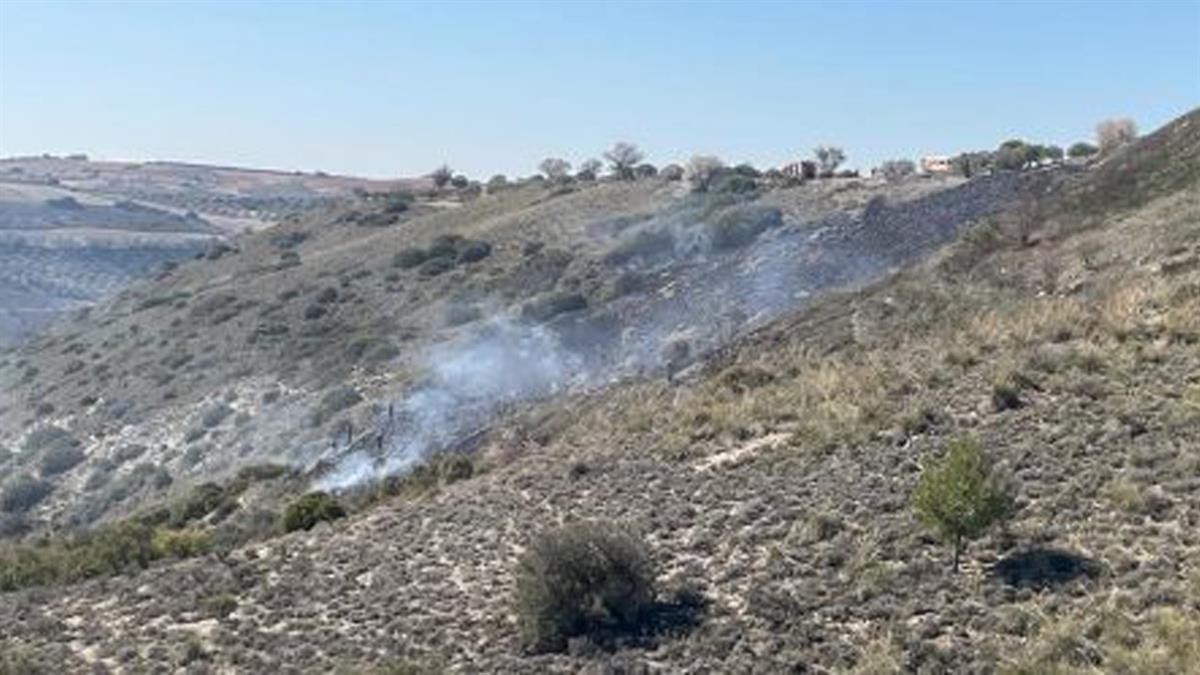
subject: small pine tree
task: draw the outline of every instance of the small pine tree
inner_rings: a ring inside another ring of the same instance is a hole
[[[960,556],[966,541],[980,537],[992,524],[1011,517],[1014,510],[1014,501],[1011,487],[994,472],[991,461],[982,451],[976,441],[964,438],[951,443],[945,456],[939,461],[923,470],[912,498],[914,509],[919,520],[954,546],[954,571],[958,570]]]

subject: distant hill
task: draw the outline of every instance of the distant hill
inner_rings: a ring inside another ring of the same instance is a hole
[[[239,232],[264,228],[286,214],[318,207],[348,197],[356,190],[393,190],[400,186],[421,186],[421,181],[378,181],[335,176],[311,175],[165,162],[136,163],[87,161],[80,158],[35,157],[0,159],[0,288],[0,344],[11,344],[68,310],[85,307],[151,271],[161,263],[180,260],[199,253]]]

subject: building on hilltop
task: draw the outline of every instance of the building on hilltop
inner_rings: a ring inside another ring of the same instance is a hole
[[[953,169],[950,157],[939,155],[923,156],[920,161],[920,168],[923,173],[932,174],[947,174],[952,173]]]

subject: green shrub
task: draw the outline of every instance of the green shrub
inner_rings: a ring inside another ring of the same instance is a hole
[[[211,549],[211,538],[207,533],[194,530],[157,528],[151,538],[151,552],[155,558],[175,558],[182,559],[202,555]]]
[[[527,649],[536,652],[564,650],[569,638],[580,636],[602,639],[610,634],[635,633],[643,628],[655,601],[655,574],[649,555],[643,544],[615,526],[595,523],[577,523],[546,533],[537,538],[520,559],[517,570],[517,613],[523,641]]]
[[[1014,512],[1014,500],[1011,486],[995,473],[990,460],[974,440],[963,438],[951,443],[944,457],[923,469],[912,498],[914,511],[921,522],[937,532],[942,539],[953,544],[954,552],[954,569],[957,571],[964,542],[979,537],[994,523],[1007,519]]]
[[[0,495],[0,508],[9,513],[22,513],[31,509],[48,496],[53,490],[53,486],[48,482],[29,475],[21,475],[11,480]]]
[[[186,497],[173,503],[170,508],[170,516],[168,522],[172,527],[181,527],[193,521],[201,519],[220,508],[227,497],[226,492],[221,486],[214,483],[202,483],[193,487]]]
[[[722,214],[706,226],[712,248],[719,251],[743,247],[753,242],[760,234],[768,229],[780,226],[782,222],[782,213],[778,208],[758,206],[731,209]]]
[[[347,515],[341,504],[334,497],[324,492],[318,491],[304,495],[288,505],[283,516],[283,527],[286,532],[292,532],[298,530],[309,530],[318,523],[324,521],[332,521],[342,518]]]
[[[221,593],[207,598],[203,601],[203,609],[207,615],[217,618],[224,618],[236,610],[238,606],[237,598],[231,594],[227,593]]]

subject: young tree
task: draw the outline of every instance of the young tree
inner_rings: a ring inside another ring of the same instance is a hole
[[[1064,152],[1062,148],[1052,144],[1047,146],[1043,146],[1041,155],[1039,161],[1055,163],[1061,162],[1064,156]]]
[[[583,181],[595,181],[603,165],[598,159],[591,158],[583,161],[580,165],[579,171],[576,175],[577,179]]]
[[[433,171],[430,176],[432,179],[436,188],[440,190],[448,184],[453,179],[453,174],[450,168],[446,165],[442,165]]]
[[[568,161],[558,158],[546,158],[539,165],[539,170],[546,176],[548,180],[555,182],[560,182],[568,176],[571,169],[571,165]]]
[[[609,162],[613,174],[623,180],[631,180],[635,179],[634,167],[644,158],[644,154],[634,144],[619,142],[603,155]]]
[[[1098,152],[1098,148],[1090,143],[1084,142],[1077,142],[1070,146],[1067,152],[1068,156],[1072,158],[1085,158],[1094,155]]]
[[[1017,139],[1011,139],[1001,144],[993,156],[993,162],[995,167],[1002,170],[1015,171],[1023,169],[1029,161],[1031,153],[1030,148],[1024,141]],[[1036,152],[1032,153],[1036,156]]]
[[[953,568],[957,572],[961,553],[965,542],[979,537],[993,524],[1011,516],[1014,510],[1014,500],[1011,486],[994,471],[991,461],[982,451],[976,441],[966,438],[951,442],[944,457],[932,465],[924,468],[912,497],[913,507],[918,518],[923,524],[935,530],[943,540],[950,542],[954,548]]]
[[[1100,153],[1105,154],[1137,138],[1137,131],[1136,124],[1130,118],[1118,118],[1103,121],[1096,127],[1096,135]]]
[[[822,175],[832,175],[837,169],[845,160],[846,156],[844,151],[840,147],[830,146],[818,146],[814,151],[814,156],[818,163]]]
[[[907,159],[884,161],[880,168],[880,172],[887,181],[893,183],[899,182],[904,179],[914,174],[916,169],[914,162]]]
[[[714,180],[724,168],[724,162],[715,156],[694,156],[689,161],[685,170],[685,176],[694,191],[701,192],[707,191]]]

